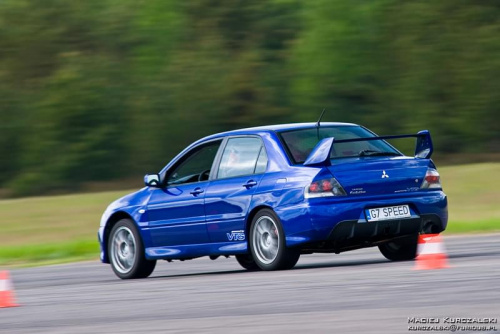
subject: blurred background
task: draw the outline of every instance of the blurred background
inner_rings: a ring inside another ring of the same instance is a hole
[[[486,161],[500,161],[500,2],[495,0],[450,0],[428,1],[378,0],[258,0],[189,0],[94,0],[78,1],[56,0],[1,0],[0,6],[0,198],[1,232],[0,263],[10,261],[24,251],[27,257],[60,257],[64,254],[97,254],[96,232],[101,214],[109,202],[135,188],[141,187],[143,174],[158,171],[175,155],[194,140],[216,132],[251,126],[295,122],[316,122],[323,108],[328,109],[323,120],[360,123],[381,135],[411,133],[424,129],[430,130],[436,147],[434,158],[440,166]],[[451,228],[469,230],[498,229],[500,214],[498,207],[500,164],[485,164],[453,169],[440,169],[445,189],[450,196]],[[87,192],[79,197],[39,197],[27,200],[4,200],[13,197],[39,196]]]
[[[0,4],[0,146],[0,196],[6,197],[77,191],[83,185],[101,181],[117,181],[102,188],[140,186],[143,173],[158,171],[179,151],[194,140],[215,132],[250,126],[289,122],[316,121],[324,107],[328,110],[323,120],[360,123],[380,134],[412,133],[422,129],[430,129],[436,146],[436,158],[465,153],[466,161],[478,153],[498,160],[500,140],[500,3],[496,1],[400,1],[396,0],[356,1],[235,0],[231,1],[203,0],[99,0],[77,1],[55,0],[2,0]]]

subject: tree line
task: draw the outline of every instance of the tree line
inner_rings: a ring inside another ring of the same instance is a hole
[[[88,181],[117,180],[158,170],[191,141],[211,133],[249,126],[289,122],[316,121],[323,107],[329,109],[324,120],[360,123],[382,134],[412,133],[422,129],[430,129],[438,153],[498,152],[500,124],[500,2],[488,0],[448,0],[432,1],[376,0],[372,1],[318,0],[310,1],[288,0],[147,0],[97,0],[77,1],[55,0],[2,0],[0,4],[0,137],[0,188],[7,189],[10,195],[29,195],[76,187]]]

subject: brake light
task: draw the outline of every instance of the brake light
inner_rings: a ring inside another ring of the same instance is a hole
[[[309,191],[312,192],[318,192],[320,188],[318,183],[316,182],[312,183],[309,187]]]
[[[321,185],[321,189],[324,191],[332,191],[333,189],[333,188],[332,184],[330,180],[322,180]]]
[[[338,181],[334,178],[327,179],[317,180],[308,185],[305,189],[305,198],[325,197],[336,196],[345,196],[346,194],[344,190]]]
[[[436,169],[428,169],[424,178],[424,181],[422,182],[421,189],[438,189],[442,188],[440,181],[440,176]]]

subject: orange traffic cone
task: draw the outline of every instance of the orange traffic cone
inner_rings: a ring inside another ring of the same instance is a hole
[[[10,277],[8,271],[0,271],[0,308],[14,307],[19,306],[19,305],[15,303],[12,288]]]
[[[448,268],[447,257],[442,239],[439,234],[427,234],[423,235],[419,235],[416,263],[414,270],[420,270],[435,269]]]

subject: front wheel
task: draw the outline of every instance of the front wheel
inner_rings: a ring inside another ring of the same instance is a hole
[[[252,222],[250,229],[250,238],[249,243],[252,256],[258,267],[263,270],[275,270],[290,269],[294,267],[300,256],[300,251],[296,249],[291,249],[286,247],[285,236],[280,220],[274,212],[268,209],[263,209],[257,213]]]
[[[114,272],[119,278],[123,279],[146,278],[152,273],[156,265],[156,261],[146,260],[144,252],[144,247],[140,235],[134,222],[129,219],[122,219],[115,224],[111,231],[108,243],[108,251],[111,266]]]
[[[380,252],[388,259],[392,261],[403,261],[412,260],[416,258],[417,252],[418,238],[418,234],[414,234],[406,237],[402,238],[380,245],[379,248]]]

